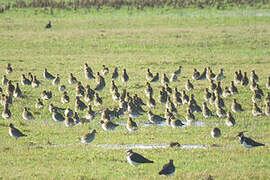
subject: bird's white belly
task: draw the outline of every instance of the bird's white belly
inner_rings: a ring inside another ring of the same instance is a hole
[[[244,140],[243,145],[247,148],[252,148],[253,146],[249,144],[247,144]]]
[[[127,160],[131,165],[135,165],[135,166],[139,165],[139,163],[132,161],[129,156],[127,156]]]

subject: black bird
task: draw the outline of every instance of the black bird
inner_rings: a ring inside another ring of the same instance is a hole
[[[246,131],[242,132],[241,132],[236,136],[238,136],[241,142],[241,144],[243,144],[246,148],[250,148],[258,146],[265,146],[265,144],[259,143],[255,141],[250,138],[244,136],[244,132],[248,132]]]
[[[173,160],[169,160],[169,163],[165,164],[162,169],[159,173],[159,175],[168,175],[166,176],[174,174],[175,170],[175,167],[173,163]]]
[[[45,27],[46,29],[50,29],[52,27],[51,22],[50,20],[49,22]]]
[[[137,165],[145,163],[153,163],[153,161],[147,159],[141,155],[137,153],[133,152],[130,148],[130,150],[128,150],[126,154],[127,160],[131,165]]]

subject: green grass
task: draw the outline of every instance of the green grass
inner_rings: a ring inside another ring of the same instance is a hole
[[[239,140],[235,137],[239,131],[248,130],[248,135],[258,141],[269,144],[270,140],[270,134],[269,117],[254,118],[251,113],[252,104],[251,100],[252,92],[247,88],[239,87],[240,94],[233,96],[243,105],[246,112],[238,114],[233,114],[237,123],[235,127],[230,128],[225,125],[223,120],[216,118],[204,119],[201,114],[195,114],[199,120],[207,122],[217,122],[222,132],[222,137],[218,139],[211,139],[210,132],[214,125],[209,125],[201,127],[186,127],[179,129],[172,129],[166,126],[156,126],[141,127],[134,133],[127,132],[124,126],[120,126],[114,132],[104,132],[99,125],[99,116],[92,122],[71,128],[67,128],[62,124],[53,121],[47,107],[50,102],[58,106],[74,108],[75,86],[67,83],[69,72],[73,72],[76,77],[85,85],[95,86],[95,81],[85,81],[82,70],[83,65],[86,61],[95,72],[100,71],[103,63],[109,67],[111,72],[116,65],[121,70],[126,67],[130,80],[127,86],[132,96],[136,93],[145,100],[144,89],[146,68],[150,68],[152,72],[170,73],[177,69],[178,65],[183,65],[183,72],[178,81],[169,85],[182,90],[187,79],[190,79],[194,67],[201,71],[209,65],[217,74],[220,68],[224,68],[226,77],[222,82],[222,88],[229,84],[233,77],[234,72],[239,69],[249,72],[254,68],[261,79],[259,84],[266,94],[265,82],[269,75],[270,59],[269,37],[270,31],[269,16],[253,16],[254,13],[267,13],[267,10],[250,10],[236,9],[221,11],[210,9],[201,10],[189,9],[180,10],[165,8],[141,11],[114,10],[107,8],[100,11],[82,9],[75,13],[71,11],[55,10],[53,17],[42,9],[14,9],[0,15],[0,74],[2,78],[6,64],[10,62],[15,72],[6,76],[14,82],[19,82],[21,73],[33,72],[43,84],[40,88],[34,90],[30,87],[20,86],[26,98],[22,99],[15,99],[11,108],[12,118],[8,120],[0,119],[0,178],[7,179],[164,179],[158,176],[158,171],[170,158],[175,160],[176,173],[171,179],[200,179],[207,178],[210,174],[217,179],[266,179],[270,176],[269,155],[269,146],[247,150],[239,144]],[[125,150],[104,149],[94,145],[103,144],[136,144],[158,143],[167,144],[173,141],[177,141],[181,144],[201,144],[206,145],[219,144],[221,148],[195,149],[160,149],[134,150],[155,161],[153,165],[143,165],[135,168],[126,162]],[[60,104],[61,93],[50,82],[43,79],[42,74],[45,67],[53,74],[59,73],[63,84],[67,85],[69,94],[72,98],[71,104],[65,105]],[[35,110],[34,104],[43,89],[52,90],[54,99],[45,102],[46,108],[40,111]],[[102,107],[94,107],[94,111],[107,107],[116,107],[109,94],[110,76],[105,76],[107,86],[100,94],[104,101]],[[203,89],[209,86],[209,81],[192,81],[195,87],[194,94],[200,106],[203,101]],[[89,145],[81,145],[76,139],[93,128],[97,129],[98,133],[95,140]],[[11,122],[29,136],[16,140],[7,135],[8,125]],[[28,107],[35,113],[35,121],[24,121],[21,116],[24,105]],[[154,97],[158,101],[158,94],[161,84],[152,84],[155,92]],[[164,114],[164,106],[159,104],[153,111],[158,114]],[[181,119],[186,113],[186,105],[178,108]],[[48,31],[43,28],[50,19],[54,28]],[[144,115],[134,120],[138,122],[148,122],[147,116]],[[225,98],[226,106],[228,111],[233,98]],[[70,144],[66,146],[49,146],[47,141],[57,144]],[[116,83],[121,90],[125,85],[118,81]],[[123,117],[115,122],[125,122],[128,117]],[[4,110],[1,105],[0,111]],[[85,114],[80,112],[81,117]]]

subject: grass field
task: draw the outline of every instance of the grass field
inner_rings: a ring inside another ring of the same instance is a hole
[[[128,132],[124,126],[117,127],[115,131],[109,132],[104,131],[99,124],[100,116],[90,122],[70,128],[61,123],[54,122],[48,110],[48,104],[52,103],[57,106],[74,108],[75,96],[75,85],[69,85],[67,81],[70,71],[85,85],[89,84],[92,88],[96,86],[94,80],[85,80],[83,73],[83,64],[87,62],[94,72],[100,71],[103,64],[109,67],[110,75],[104,76],[107,84],[105,88],[100,94],[104,102],[101,107],[94,107],[95,111],[108,107],[113,108],[119,105],[112,100],[109,90],[111,82],[111,73],[116,66],[121,73],[124,67],[130,77],[127,88],[132,96],[136,93],[146,101],[144,92],[146,71],[149,67],[152,72],[169,75],[181,65],[183,70],[178,82],[169,83],[170,87],[176,87],[182,91],[187,80],[191,78],[194,67],[201,72],[209,65],[217,74],[220,68],[224,68],[226,77],[222,82],[222,87],[228,86],[233,79],[234,72],[240,69],[244,72],[256,71],[260,79],[259,84],[266,95],[268,91],[265,86],[266,81],[270,74],[270,24],[268,9],[232,9],[221,11],[213,9],[178,9],[165,8],[128,11],[124,8],[120,10],[105,8],[99,11],[92,9],[81,9],[76,12],[60,10],[55,10],[53,15],[43,9],[28,9],[13,9],[0,15],[0,78],[4,77],[6,64],[11,62],[14,72],[6,76],[14,83],[19,82],[21,74],[31,72],[41,81],[42,85],[36,89],[20,85],[25,98],[13,100],[13,104],[10,108],[13,116],[8,120],[0,119],[0,179],[165,179],[157,173],[169,159],[173,159],[176,167],[176,173],[170,179],[206,179],[210,174],[215,179],[268,179],[270,175],[269,153],[270,131],[270,119],[266,116],[254,118],[251,112],[252,107],[251,92],[248,87],[238,86],[239,94],[225,99],[227,112],[234,96],[243,106],[246,112],[234,114],[237,124],[233,127],[227,127],[223,120],[216,117],[205,119],[201,113],[194,114],[199,121],[205,122],[205,126],[188,126],[178,129],[173,129],[168,126],[140,126],[137,132]],[[127,163],[125,155],[127,149],[108,149],[98,146],[102,144],[148,144],[152,143],[169,144],[172,140],[184,145],[206,145],[206,149],[163,148],[151,149],[133,149],[156,163],[134,167]],[[45,66],[53,75],[60,74],[62,84],[66,85],[71,101],[68,105],[61,105],[60,98],[62,93],[58,91],[58,87],[52,86],[51,81],[45,80],[42,75]],[[243,130],[248,130],[247,136],[267,145],[247,150],[240,143],[236,135]],[[200,107],[203,101],[203,90],[211,84],[207,81],[192,81],[196,89],[192,92]],[[44,89],[53,91],[53,98],[45,103],[44,110],[36,110],[34,104]],[[16,140],[8,135],[8,126],[10,122],[29,136]],[[95,128],[98,132],[94,141],[89,144],[82,144],[76,139]],[[34,113],[35,120],[28,121],[21,119],[24,105]],[[209,134],[214,127],[220,127],[222,134],[222,138],[214,139]],[[151,84],[154,89],[154,98],[158,101],[161,82]],[[187,105],[178,108],[180,119],[184,121]],[[158,104],[153,113],[164,115],[164,105]],[[135,119],[137,123],[148,122],[147,113]],[[116,83],[120,91],[126,86],[118,79]],[[125,123],[128,117],[123,115],[116,123]],[[43,29],[50,19],[52,23],[52,29]],[[84,117],[84,112],[79,112],[80,117]],[[215,107],[207,106],[215,112]],[[48,141],[58,145],[49,145]],[[261,108],[264,103],[258,103]],[[219,147],[212,147],[213,143]],[[1,84],[2,89],[7,88]],[[2,105],[0,111],[4,111]]]

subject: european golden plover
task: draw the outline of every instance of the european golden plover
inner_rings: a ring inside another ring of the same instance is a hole
[[[14,126],[11,122],[9,125],[9,135],[12,137],[17,138],[15,139],[26,136],[28,135],[23,134],[21,131],[14,127]]]
[[[80,138],[80,141],[83,143],[88,143],[92,142],[95,138],[95,134],[98,132],[94,129],[91,133],[88,133],[84,135]]]
[[[13,97],[17,98],[21,98],[22,96],[22,92],[19,86],[19,83],[16,83],[15,88],[13,92]]]
[[[6,69],[6,74],[9,74],[13,72],[13,68],[12,68],[10,63],[8,63]]]
[[[115,130],[115,128],[119,126],[119,125],[112,122],[108,120],[103,121],[102,119],[100,122],[100,123],[102,127],[102,129],[106,131],[110,131]]]
[[[221,137],[221,132],[219,128],[214,128],[211,132],[211,136],[214,138],[218,138]]]
[[[45,68],[43,74],[44,79],[49,80],[53,80],[55,78],[52,74],[48,72],[47,68]]]
[[[148,111],[147,113],[148,115],[148,119],[151,123],[155,124],[159,124],[165,121],[166,119],[158,115],[152,113],[152,111]]]
[[[138,127],[136,122],[134,121],[132,121],[134,120],[130,117],[129,116],[127,122],[126,127],[128,131],[134,131],[138,130]]]
[[[116,66],[112,74],[112,79],[114,80],[118,79],[119,73],[118,72],[118,68]]]
[[[26,108],[25,106],[22,114],[23,119],[26,120],[33,120],[34,118],[33,114],[29,111],[28,110],[27,106]]]
[[[165,164],[159,172],[159,175],[164,175],[169,176],[174,174],[175,172],[175,167],[173,163],[173,160],[171,159],[170,158],[169,163]]]

